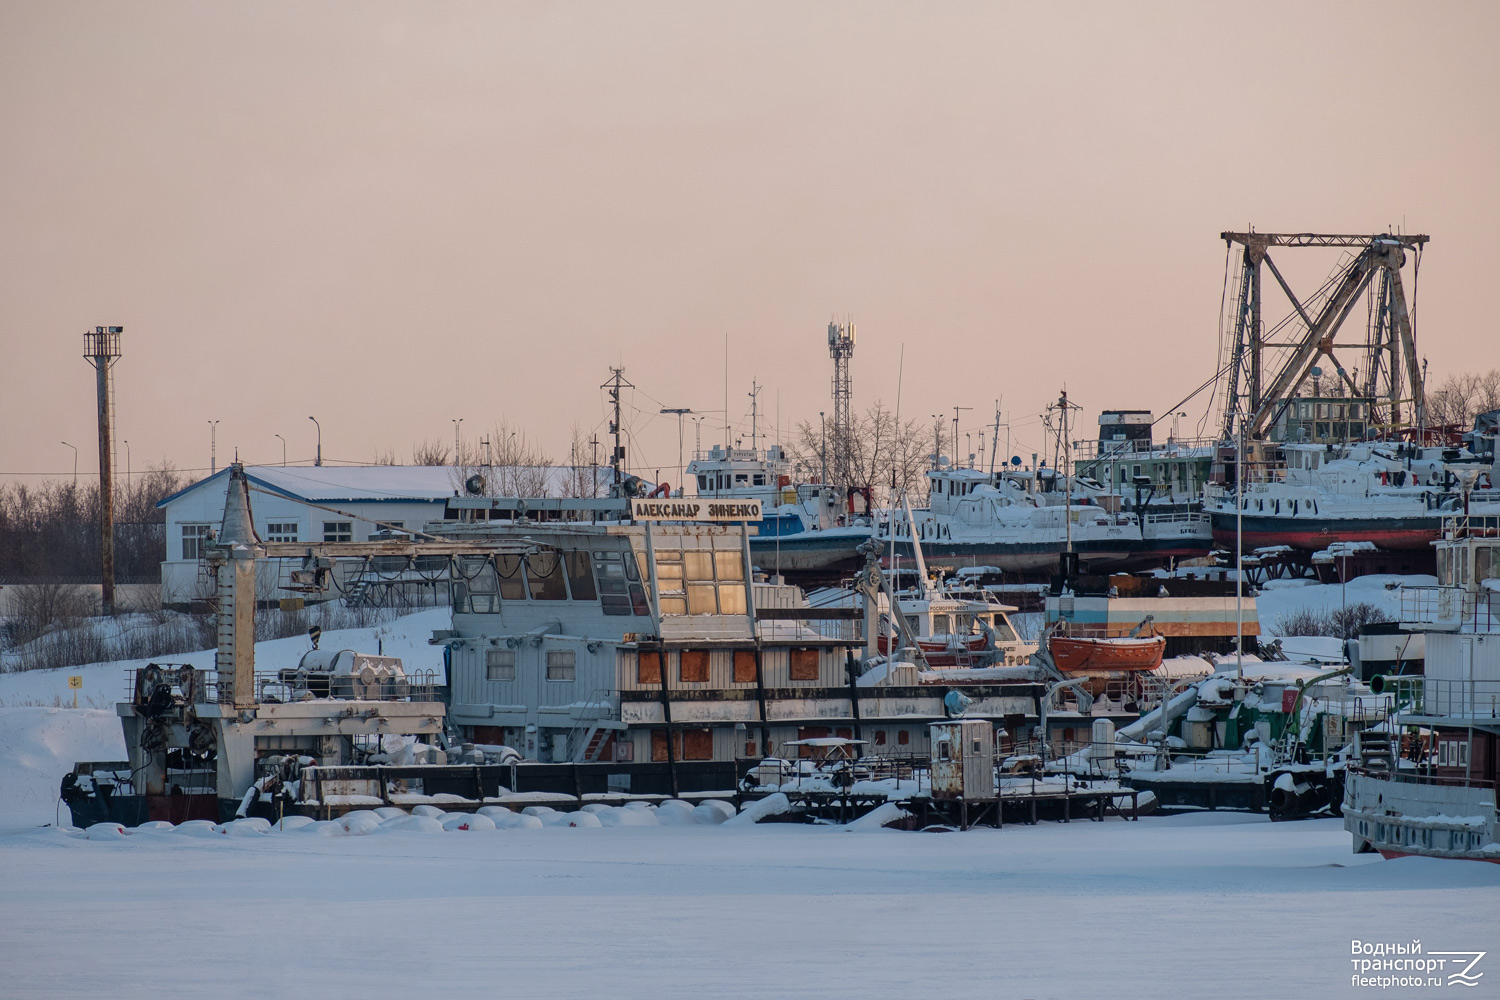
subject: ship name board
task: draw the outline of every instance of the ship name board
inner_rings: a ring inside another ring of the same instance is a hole
[[[632,518],[637,521],[698,521],[721,522],[758,521],[762,519],[762,505],[760,500],[714,500],[688,499],[666,500],[634,499],[632,503]]]

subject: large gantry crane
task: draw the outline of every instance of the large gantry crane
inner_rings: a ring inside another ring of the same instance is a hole
[[[1321,375],[1316,366],[1324,356],[1331,362],[1344,394],[1370,404],[1370,424],[1395,432],[1420,425],[1423,415],[1423,380],[1415,349],[1412,315],[1402,277],[1408,251],[1414,252],[1413,293],[1422,250],[1430,238],[1425,235],[1278,234],[1249,232],[1221,232],[1226,244],[1243,248],[1233,307],[1233,329],[1222,364],[1228,375],[1220,438],[1231,442],[1240,433],[1249,441],[1265,441],[1304,380]],[[1267,252],[1272,248],[1345,248],[1345,261],[1309,299],[1300,299]],[[1267,332],[1263,325],[1263,263],[1291,304],[1292,312]],[[1336,343],[1336,336],[1367,290],[1369,323],[1365,343]],[[1342,347],[1358,355],[1359,367],[1346,369],[1336,351]]]

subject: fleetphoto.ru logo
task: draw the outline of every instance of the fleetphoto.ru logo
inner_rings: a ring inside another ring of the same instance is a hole
[[[1356,939],[1351,942],[1351,959],[1354,969],[1351,979],[1351,986],[1376,989],[1409,988],[1476,987],[1485,974],[1476,968],[1488,952],[1482,951],[1424,951],[1420,939],[1407,943],[1367,943]]]

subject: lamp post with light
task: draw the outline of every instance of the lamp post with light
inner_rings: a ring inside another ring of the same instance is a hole
[[[315,462],[315,466],[322,466],[321,449],[321,426],[314,416],[307,418],[312,421],[317,429],[317,441]]]

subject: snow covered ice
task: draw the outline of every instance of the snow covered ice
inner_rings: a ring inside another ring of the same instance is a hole
[[[1179,995],[1266,996],[1268,970],[1275,970],[1286,996],[1327,996],[1346,988],[1349,941],[1423,938],[1431,947],[1488,948],[1500,866],[1413,858],[1390,862],[1350,856],[1347,836],[1334,819],[1278,824],[1245,814],[1217,813],[1125,822],[1054,824],[940,835],[791,825],[673,825],[452,831],[430,816],[378,820],[363,835],[328,835],[319,823],[288,832],[146,831],[86,838],[49,828],[0,838],[0,940],[8,997],[401,997],[459,995],[628,997],[791,996],[1159,997]]]
[[[83,832],[57,828],[57,782],[75,760],[123,757],[118,720],[107,706],[124,691],[125,663],[0,678],[0,997],[412,997],[453,995],[623,997],[997,997],[1334,996],[1349,990],[1349,941],[1422,941],[1430,949],[1492,949],[1500,865],[1354,855],[1338,819],[1271,824],[1264,816],[1224,812],[929,834],[889,831],[868,820],[845,827],[750,822],[778,811],[777,795],[732,818],[723,806],[684,802],[560,813],[538,804],[522,814],[488,807],[476,817],[432,808],[363,810],[332,822],[151,824],[129,832],[103,824]],[[386,648],[425,666],[430,612],[383,626]],[[54,707],[70,672],[85,676],[79,711]],[[306,647],[297,639],[261,644],[271,666]],[[359,649],[374,645],[369,631],[332,640]],[[1475,994],[1500,985],[1496,967]]]

